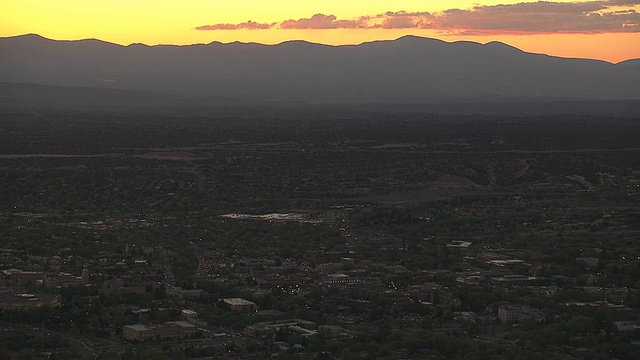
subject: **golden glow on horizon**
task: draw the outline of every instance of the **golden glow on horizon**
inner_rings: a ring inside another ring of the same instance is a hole
[[[361,16],[382,14],[388,11],[427,12],[437,12],[453,8],[466,9],[479,5],[516,4],[524,1],[495,0],[479,2],[475,1],[373,0],[273,0],[269,2],[261,0],[228,0],[224,1],[202,0],[165,1],[135,0],[56,0],[0,0],[0,36],[11,36],[34,33],[53,39],[66,40],[93,38],[125,45],[132,43],[159,44],[184,44],[239,41],[271,44],[297,39],[329,44],[355,44],[367,41],[393,39],[408,34],[438,38],[447,41],[467,40],[485,43],[491,41],[502,41],[526,51],[569,57],[587,57],[616,62],[631,58],[640,58],[640,33],[607,33],[591,35],[579,34],[562,34],[455,36],[438,31],[421,29],[331,29],[297,30],[275,28],[267,30],[232,30],[198,31],[194,27],[212,24],[236,24],[250,20],[262,23],[272,23],[292,19],[308,18],[317,13],[336,16],[340,19],[356,19]],[[555,0],[559,2],[572,2],[564,0]]]

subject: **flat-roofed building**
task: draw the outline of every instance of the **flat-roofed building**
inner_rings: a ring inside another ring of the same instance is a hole
[[[250,301],[240,298],[226,298],[218,301],[229,307],[230,310],[240,312],[252,312],[258,310],[258,306],[254,303]]]
[[[155,340],[155,334],[153,325],[149,326],[141,324],[135,324],[133,325],[127,325],[123,326],[123,337],[127,340],[133,341],[136,340],[140,342]]]
[[[277,320],[273,321],[256,323],[245,327],[244,332],[245,335],[253,337],[258,337],[271,336],[281,329],[287,329],[302,335],[305,336],[316,335],[318,326],[315,322],[299,319],[285,319],[283,320]]]
[[[127,325],[123,327],[123,336],[126,340],[143,342],[160,340],[186,338],[195,335],[198,329],[196,325],[183,321],[174,321],[161,324],[145,325],[141,324]]]
[[[509,323],[519,322],[520,321],[527,318],[532,318],[537,321],[544,321],[544,317],[541,311],[537,309],[526,306],[520,305],[501,305],[498,309],[498,317],[502,322]]]

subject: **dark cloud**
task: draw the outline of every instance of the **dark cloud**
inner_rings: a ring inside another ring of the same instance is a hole
[[[604,2],[608,4],[621,5],[640,5],[640,0],[612,0],[610,1],[606,1]]]
[[[615,32],[635,32],[640,31],[640,15],[633,10],[621,11],[607,11],[609,2],[556,3],[539,1],[534,3],[522,3],[509,5],[477,6],[469,10],[451,9],[438,15],[435,28],[450,31],[459,31],[490,34],[495,33],[512,33],[516,34],[531,33],[592,33]]]

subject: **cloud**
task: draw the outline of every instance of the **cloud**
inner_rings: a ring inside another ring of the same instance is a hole
[[[631,7],[640,4],[640,0],[603,0],[566,3],[548,1],[526,2],[504,5],[495,5],[491,6],[479,5],[469,9],[451,9],[436,13],[422,12],[387,12],[383,14],[364,16],[354,19],[339,19],[334,15],[316,14],[309,18],[292,19],[270,24],[258,23],[250,21],[238,24],[221,24],[201,26],[195,29],[203,30],[271,29],[273,28],[286,29],[432,29],[447,33],[484,35],[499,34],[579,33],[603,33],[640,32],[640,14]]]
[[[374,18],[382,19],[382,22],[370,27],[376,27],[388,29],[418,28],[433,28],[434,22],[436,18],[433,14],[426,12],[407,12],[401,11],[399,12],[387,12],[383,15],[379,15]]]
[[[337,20],[336,16],[334,15],[315,14],[310,18],[303,18],[296,20],[290,19],[280,23],[279,27],[283,29],[339,29],[337,28],[345,29],[362,28],[366,27],[367,16],[356,20]]]
[[[451,9],[438,15],[435,28],[440,30],[480,34],[510,33],[515,34],[540,33],[592,33],[615,32],[635,32],[640,31],[640,15],[635,10],[631,9],[624,11],[608,11],[611,1],[603,2],[561,3],[540,1],[533,3],[521,3],[508,5],[480,6],[467,10]]]
[[[198,30],[237,30],[241,29],[260,30],[269,29],[275,26],[276,23],[269,24],[265,23],[258,23],[250,20],[244,23],[234,24],[225,23],[210,25],[204,25],[195,28]]]
[[[640,0],[609,0],[611,1],[607,1],[605,2],[609,4],[622,5],[640,5]]]

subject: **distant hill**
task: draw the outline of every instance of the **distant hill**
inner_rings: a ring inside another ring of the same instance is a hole
[[[467,114],[534,116],[546,115],[601,115],[621,117],[640,117],[640,100],[556,100],[506,99],[471,101],[465,102],[457,101],[433,103],[350,103],[335,104],[309,103],[290,101],[265,101],[202,97],[187,97],[147,91],[106,89],[102,88],[70,87],[16,83],[0,83],[0,112],[23,109],[32,110],[74,110],[108,112],[148,113],[206,116],[232,115],[236,116],[242,113],[251,116],[260,113],[283,116],[308,114],[297,110],[319,112],[328,116],[347,117],[364,112],[387,113],[406,113]]]
[[[409,35],[392,41],[379,41],[350,46],[330,46],[294,41],[273,45],[235,43],[225,44],[217,43],[182,46],[149,46],[138,44],[122,46],[97,40],[53,41],[33,34],[0,39],[0,82],[90,88],[103,94],[93,98],[86,92],[80,91],[78,101],[101,101],[96,99],[113,91],[133,91],[151,104],[157,101],[202,104],[208,99],[214,102],[245,102],[256,103],[287,102],[312,104],[331,103],[427,104],[461,102],[490,102],[528,99],[537,101],[598,99],[605,100],[640,99],[640,60],[631,60],[616,64],[595,60],[559,58],[545,55],[527,53],[502,43],[447,42]],[[125,98],[134,99],[130,92]]]

